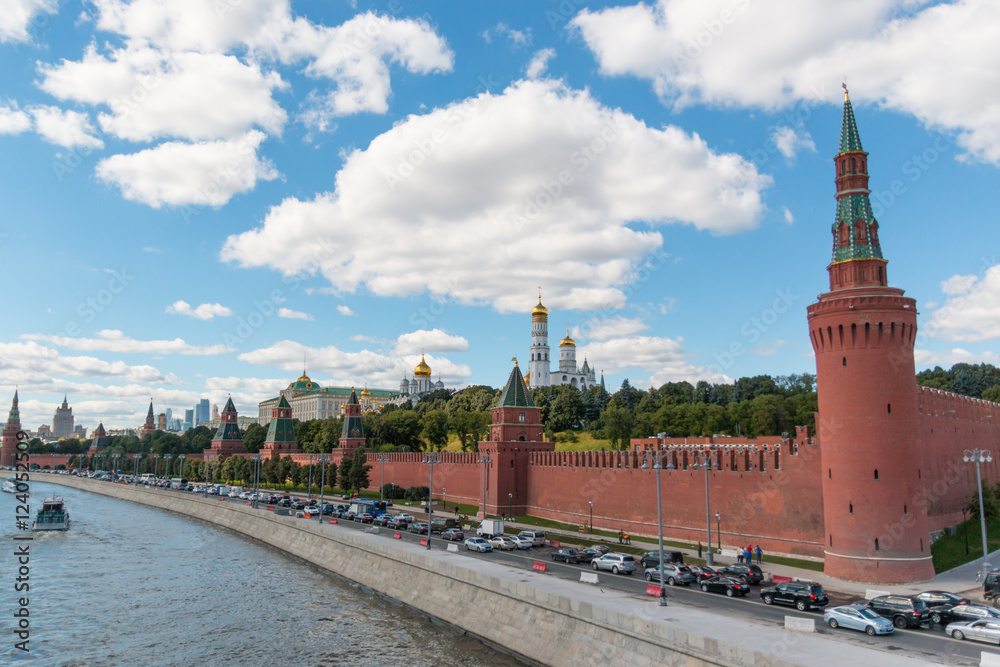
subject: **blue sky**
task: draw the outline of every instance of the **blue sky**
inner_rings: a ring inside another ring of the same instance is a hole
[[[541,286],[553,351],[569,326],[583,356],[617,389],[625,377],[641,388],[671,381],[814,372],[804,310],[826,287],[834,204],[832,157],[837,149],[846,76],[870,167],[873,197],[891,282],[920,303],[919,367],[997,360],[995,339],[1000,333],[1000,259],[995,241],[997,167],[1000,162],[1000,52],[990,31],[1000,10],[988,2],[668,0],[646,4],[557,3],[331,2],[156,0],[16,0],[0,21],[0,245],[6,271],[6,325],[0,339],[0,392],[21,391],[22,422],[31,429],[49,421],[64,392],[83,425],[136,426],[149,404],[181,414],[204,396],[221,405],[229,392],[243,415],[306,370],[322,384],[396,388],[423,352],[448,387],[503,383],[513,356],[527,360],[531,310]]]

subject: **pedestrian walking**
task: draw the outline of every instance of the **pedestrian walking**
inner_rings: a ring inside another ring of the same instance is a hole
[[[760,564],[762,563],[762,551],[760,545],[756,545],[756,551],[757,563]]]
[[[698,558],[700,559],[702,558],[702,554],[703,548],[701,543],[699,542],[697,546],[698,548]]]
[[[748,547],[746,551],[745,552],[745,560],[746,564],[752,564],[753,562],[752,552],[749,547]]]
[[[624,534],[623,530],[619,530],[618,537],[620,545],[624,543]]]
[[[743,562],[744,557],[744,553],[741,549],[737,554],[738,564],[742,564]]]

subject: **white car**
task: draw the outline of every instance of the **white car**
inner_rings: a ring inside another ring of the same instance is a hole
[[[466,550],[475,550],[481,552],[493,552],[493,547],[489,542],[480,537],[473,537],[466,539],[464,543]]]
[[[240,494],[234,490],[231,490],[228,495],[228,497],[233,498],[237,498]]]
[[[505,550],[515,550],[518,548],[516,543],[511,538],[504,536],[498,536],[488,540],[489,544],[496,549]]]
[[[517,536],[513,536],[509,538],[515,543],[517,549],[524,550],[530,550],[534,545],[533,540],[525,537]]]

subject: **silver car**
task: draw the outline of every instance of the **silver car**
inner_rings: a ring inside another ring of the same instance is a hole
[[[839,627],[866,632],[870,636],[893,634],[895,629],[893,622],[885,618],[863,605],[848,605],[824,609],[824,621],[828,623],[830,627],[835,629]]]
[[[689,585],[695,581],[694,573],[687,566],[675,564],[667,564],[663,566],[663,579],[668,585],[673,586],[677,584],[685,585]],[[650,567],[645,569],[645,580],[650,581],[660,582],[660,566]]]
[[[594,570],[608,570],[615,574],[622,573],[630,575],[636,570],[636,566],[634,557],[628,554],[612,553],[608,553],[590,561]]]
[[[1000,644],[1000,621],[993,619],[983,619],[983,620],[955,622],[946,626],[945,631],[949,636],[959,640],[966,639],[971,639],[996,644]]]

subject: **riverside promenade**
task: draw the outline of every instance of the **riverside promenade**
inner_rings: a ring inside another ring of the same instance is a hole
[[[241,532],[359,583],[538,664],[566,665],[606,663],[635,665],[818,666],[873,663],[890,667],[951,662],[945,657],[919,659],[868,648],[850,636],[790,631],[774,625],[756,622],[752,616],[740,621],[687,605],[660,606],[654,598],[576,582],[457,553],[428,549],[381,534],[366,534],[342,525],[319,524],[197,495],[52,475],[38,479],[178,512]],[[790,616],[804,617],[790,609]]]

